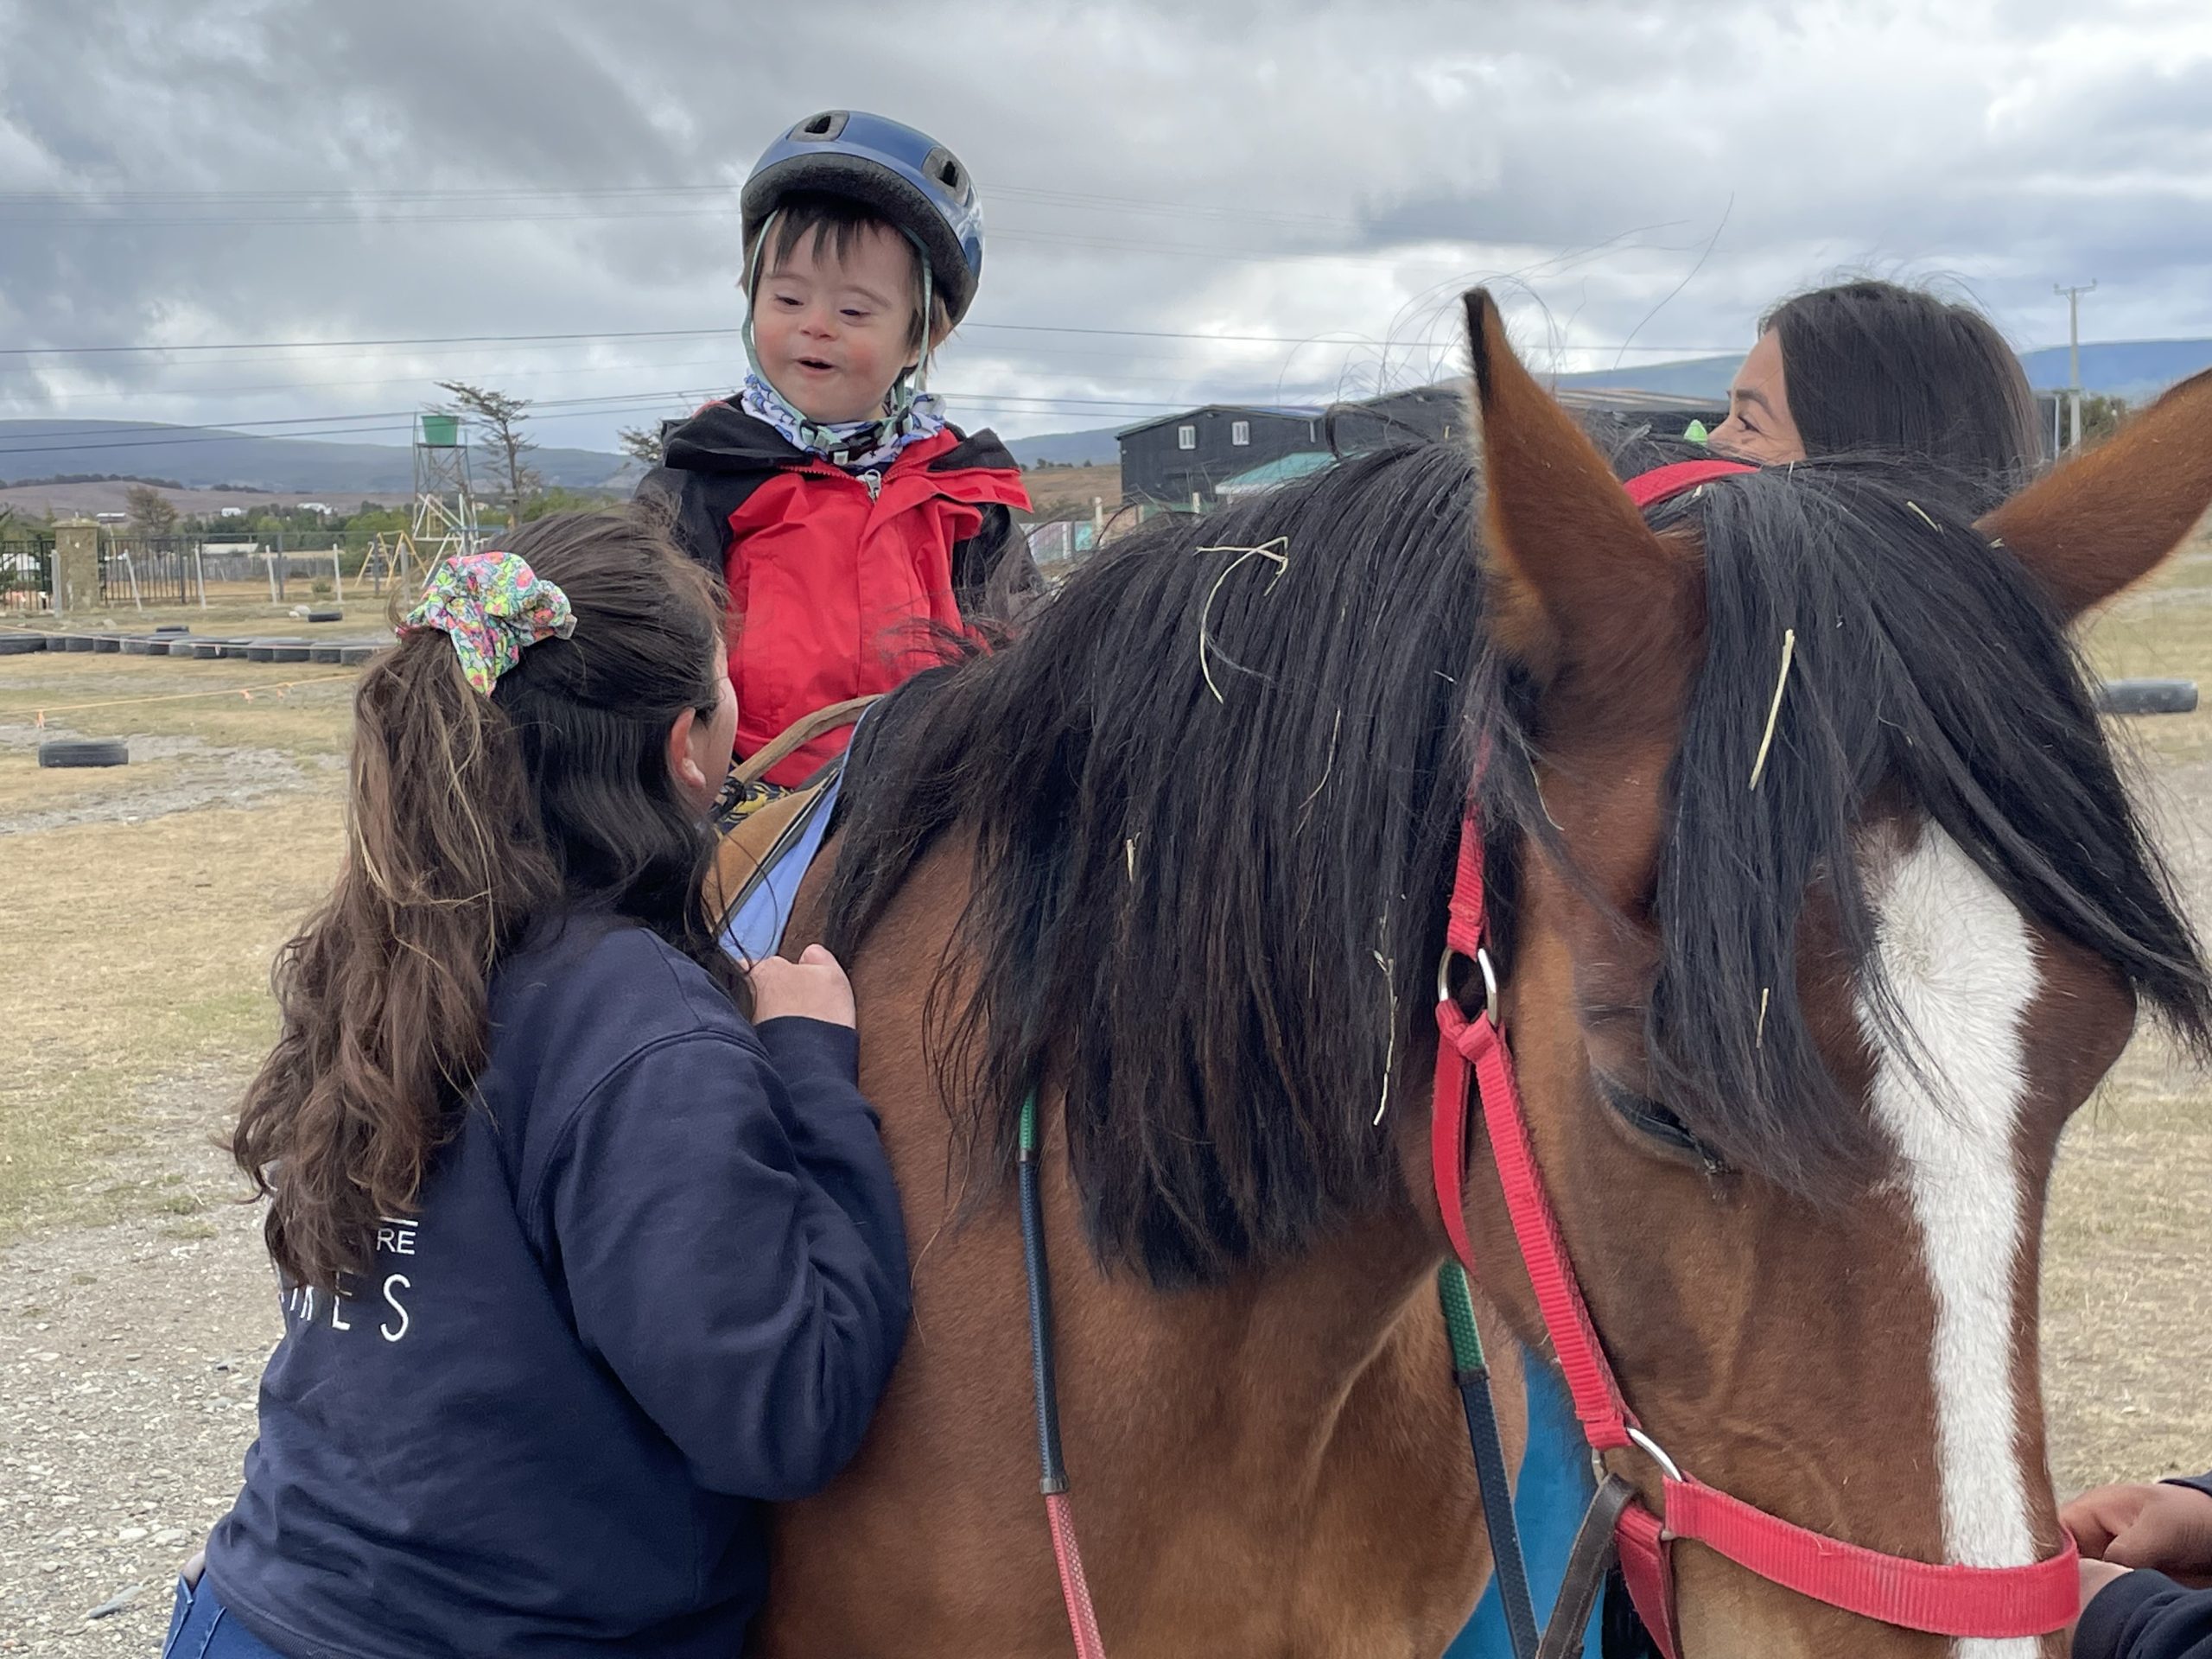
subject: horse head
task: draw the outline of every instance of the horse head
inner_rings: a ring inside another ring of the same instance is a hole
[[[1643,516],[1585,435],[1516,362],[1486,294],[1467,300],[1484,492],[1479,531],[1488,632],[1513,691],[1479,786],[1493,843],[1515,870],[1501,998],[1540,1166],[1599,1337],[1643,1429],[1691,1476],[1803,1528],[1895,1556],[1979,1567],[2022,1567],[2061,1550],[2037,1379],[2038,1242],[2061,1130],[2119,1055],[2145,1003],[2201,1051],[2212,1022],[2206,965],[2119,779],[2066,626],[2162,562],[2212,502],[2212,374],[2183,384],[2101,449],[2063,465],[1975,525],[1889,468],[1810,463],[1719,480]],[[1699,1656],[1944,1652],[1947,1639],[1878,1625],[1764,1581],[1700,1546],[1679,1544],[1675,1581],[1683,1649]],[[1530,1341],[1544,1338],[1497,1177],[1478,1156],[1466,1215],[1484,1282]],[[1661,1466],[1633,1447],[1606,1456],[1657,1507]],[[2056,1637],[1968,1643],[1979,1655],[2056,1653]]]

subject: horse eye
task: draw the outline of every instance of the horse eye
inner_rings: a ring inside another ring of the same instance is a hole
[[[1720,1156],[1689,1130],[1670,1108],[1624,1088],[1594,1071],[1593,1078],[1606,1105],[1639,1135],[1671,1152],[1694,1159],[1710,1177],[1727,1173],[1727,1166]]]

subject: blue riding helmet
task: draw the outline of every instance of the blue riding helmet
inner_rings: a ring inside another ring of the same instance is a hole
[[[833,111],[814,115],[789,130],[764,152],[749,175],[741,197],[743,236],[749,246],[788,194],[806,190],[842,196],[863,203],[911,238],[925,256],[931,283],[957,325],[975,297],[983,261],[983,231],[981,208],[969,172],[950,149],[920,131],[885,118],[860,111]]]

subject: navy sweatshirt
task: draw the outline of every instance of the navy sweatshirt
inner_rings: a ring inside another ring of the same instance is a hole
[[[2079,1621],[2072,1649],[2075,1659],[2212,1659],[2212,1591],[2190,1590],[2161,1573],[2139,1569],[2113,1580],[2094,1597]],[[2212,1473],[2202,1477],[2170,1483],[2191,1487],[2212,1496]]]
[[[766,1501],[797,1498],[823,1486],[855,1452],[898,1354],[910,1310],[901,1213],[872,1111],[855,1090],[856,1038],[849,1029],[796,1018],[750,1027],[702,970],[640,927],[575,925],[511,959],[493,979],[490,1055],[454,1136],[440,1152],[412,1216],[381,1226],[372,1271],[340,1300],[295,1289],[284,1295],[285,1333],[266,1370],[243,1492],[208,1542],[207,1580],[232,1614],[288,1658],[416,1659],[424,1654],[730,1656],[738,1651],[766,1583]]]

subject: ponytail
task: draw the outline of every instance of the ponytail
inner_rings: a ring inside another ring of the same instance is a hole
[[[273,978],[283,1033],[247,1091],[231,1150],[270,1206],[264,1230],[271,1256],[290,1281],[332,1290],[368,1259],[378,1217],[408,1213],[486,1054],[490,980],[531,926],[561,912],[596,912],[642,922],[702,966],[742,1005],[742,978],[721,950],[702,888],[715,843],[667,772],[664,739],[683,709],[712,710],[719,690],[721,605],[710,579],[676,552],[657,524],[630,512],[549,517],[511,537],[506,549],[565,592],[577,620],[574,635],[531,645],[486,695],[473,686],[452,639],[437,630],[409,631],[366,669],[356,694],[345,857],[334,894],[279,954]]]

